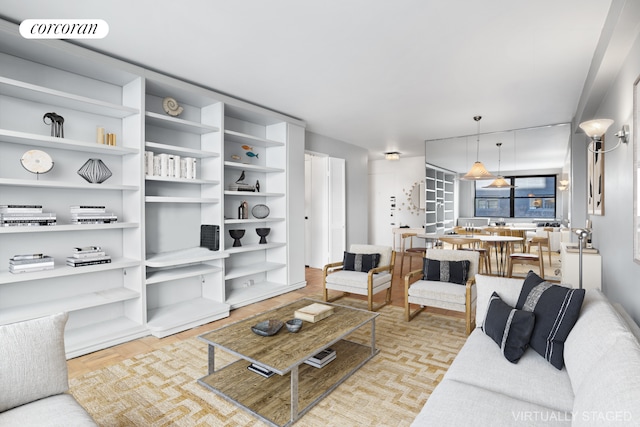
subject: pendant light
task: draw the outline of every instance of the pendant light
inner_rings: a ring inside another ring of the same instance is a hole
[[[482,187],[485,188],[514,188],[516,187],[508,183],[500,173],[501,155],[501,148],[502,144],[503,143],[499,142],[495,144],[498,148],[499,152],[499,158],[498,175],[496,179],[489,185]]]
[[[480,126],[479,122],[482,117],[480,116],[474,116],[473,118],[477,123],[477,152],[476,161],[471,168],[468,173],[460,178],[463,180],[480,180],[493,179],[497,178],[497,177],[488,172],[483,163],[479,161],[479,148]]]

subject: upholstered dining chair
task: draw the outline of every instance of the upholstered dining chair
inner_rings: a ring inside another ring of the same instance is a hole
[[[344,261],[331,263],[324,266],[323,271],[323,295],[324,301],[331,302],[351,294],[364,295],[368,297],[368,310],[375,311],[386,305],[391,303],[391,294],[396,253],[390,246],[385,246],[358,244],[351,244],[349,252],[345,252]],[[373,301],[373,295],[386,290],[385,301],[375,307]],[[330,296],[328,291],[340,291],[341,294]]]
[[[475,276],[478,270],[479,258],[479,252],[467,250],[427,249],[423,269],[413,271],[407,274],[404,279],[405,309],[405,321],[410,321],[426,307],[436,307],[465,313],[466,329],[468,335],[475,327],[475,315],[476,299]],[[420,307],[411,312],[411,304],[416,304]]]

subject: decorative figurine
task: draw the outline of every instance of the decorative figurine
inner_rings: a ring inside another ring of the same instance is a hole
[[[171,116],[178,116],[183,112],[184,108],[178,104],[178,102],[173,98],[169,97],[165,97],[163,100],[163,108],[166,113]]]
[[[48,112],[43,117],[43,122],[48,125],[51,125],[51,136],[56,137],[64,138],[64,129],[63,131],[64,118],[54,112]],[[48,118],[52,122],[46,123]]]

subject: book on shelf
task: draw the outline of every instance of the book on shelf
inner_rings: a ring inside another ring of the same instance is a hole
[[[42,205],[28,205],[12,204],[7,205],[0,205],[0,213],[38,213],[42,212]]]
[[[328,305],[317,303],[313,303],[309,305],[295,311],[294,316],[296,318],[313,323],[318,321],[324,319],[334,313],[334,307]]]
[[[105,256],[106,255],[105,251],[95,251],[93,252],[79,252],[73,253],[72,257],[78,259],[87,259]]]
[[[32,254],[21,254],[15,255],[10,259],[15,260],[24,260],[39,259],[45,257],[45,255],[41,253],[36,253]]]
[[[19,258],[17,259],[14,257],[9,260],[9,264],[17,266],[20,265],[37,265],[42,263],[53,262],[54,258],[50,256],[41,256],[43,257],[25,259]]]
[[[74,247],[73,250],[74,253],[88,253],[101,251],[103,249],[99,246],[88,246],[84,247]]]
[[[321,368],[325,366],[336,358],[336,351],[330,348],[328,348],[321,351],[315,355],[304,361],[304,363],[317,368]]]
[[[75,267],[94,265],[104,264],[111,263],[111,256],[104,256],[106,257],[89,258],[83,259],[79,259],[71,257],[67,257],[66,264],[70,266]]]
[[[54,264],[52,263],[46,263],[42,264],[37,264],[35,267],[31,268],[22,268],[22,266],[10,266],[8,271],[14,274],[41,271],[54,269]]]
[[[274,375],[274,372],[267,369],[256,364],[251,363],[253,364],[248,365],[247,368],[249,370],[262,376],[266,378],[268,378]]]
[[[72,214],[76,214],[81,213],[79,214],[88,213],[102,213],[106,212],[106,206],[86,205],[74,205],[70,206],[70,213]]]

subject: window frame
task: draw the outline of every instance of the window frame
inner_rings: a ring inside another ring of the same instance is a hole
[[[486,197],[478,196],[477,192],[479,183],[485,181],[474,181],[474,200],[473,204],[474,208],[474,216],[488,217],[491,218],[524,218],[528,219],[547,218],[556,218],[557,210],[557,197],[558,193],[557,188],[557,175],[553,174],[546,174],[542,175],[522,175],[504,176],[504,179],[511,185],[515,185],[516,179],[527,178],[553,178],[553,197],[544,197],[537,196],[531,197],[515,196],[515,188],[509,188],[509,215],[478,215],[477,211],[478,205],[478,200],[498,200],[505,199],[508,197]],[[553,215],[551,216],[538,217],[526,216],[514,216],[515,212],[515,203],[517,199],[536,199],[534,198],[549,199],[553,198]]]

